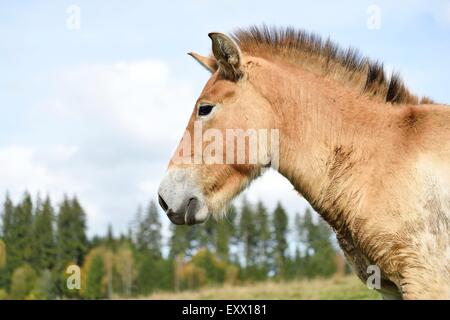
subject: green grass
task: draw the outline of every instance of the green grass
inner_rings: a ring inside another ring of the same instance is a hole
[[[187,299],[212,300],[216,299],[235,300],[243,300],[247,299],[252,300],[264,299],[271,300],[289,299],[302,300],[309,300],[313,299],[318,300],[360,300],[381,299],[380,295],[375,291],[369,289],[354,276],[343,277],[327,279],[297,280],[286,282],[280,282],[268,281],[259,283],[239,285],[228,285],[217,287],[209,287],[196,290],[185,291],[174,293],[161,292],[153,294],[143,299],[178,299],[183,300]]]

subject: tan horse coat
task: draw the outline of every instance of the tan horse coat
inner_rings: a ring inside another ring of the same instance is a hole
[[[218,33],[209,34],[213,41],[213,56],[207,57],[191,54],[213,74],[201,94],[186,130],[192,131],[194,120],[203,121],[204,129],[213,128],[276,128],[280,130],[279,163],[278,170],[334,229],[340,245],[358,276],[365,281],[370,274],[366,272],[369,265],[376,265],[382,270],[381,292],[385,298],[450,298],[450,107],[434,104],[427,98],[420,100],[409,92],[397,76],[387,77],[380,65],[371,62],[353,51],[343,51],[333,44],[299,31],[283,29],[255,28],[237,32],[233,39]],[[265,163],[254,165],[178,165],[172,162],[168,174],[160,189],[160,197],[164,197],[165,210],[169,212],[175,197],[168,190],[176,184],[173,176],[183,172],[182,176],[198,189],[200,201],[208,212],[217,214],[260,173]],[[197,114],[198,107],[205,103],[213,104],[217,109],[211,118],[205,120]]]

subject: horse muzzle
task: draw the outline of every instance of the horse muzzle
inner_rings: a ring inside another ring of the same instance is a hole
[[[159,204],[166,213],[171,222],[178,225],[191,225],[204,222],[209,217],[208,209],[203,196],[191,172],[187,169],[170,169],[161,183],[158,192],[158,196]]]

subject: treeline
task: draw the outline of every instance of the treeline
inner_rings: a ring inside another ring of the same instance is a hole
[[[43,200],[38,196],[34,202],[29,194],[25,193],[21,201],[16,205],[6,196],[1,214],[0,251],[0,299],[40,299],[73,298],[98,299],[116,296],[142,296],[158,290],[180,290],[196,288],[207,285],[231,284],[270,279],[284,280],[298,278],[326,277],[344,271],[343,258],[334,248],[329,227],[322,220],[314,221],[311,210],[296,215],[290,227],[287,213],[280,202],[273,212],[269,212],[261,201],[253,205],[244,198],[238,211],[234,205],[230,207],[226,216],[217,223],[213,218],[201,225],[191,226],[170,226],[171,232],[169,236],[162,234],[161,219],[165,218],[152,200],[145,209],[139,208],[126,234],[115,237],[111,225],[105,237],[96,236],[89,240],[86,234],[86,214],[76,197],[64,199],[58,206],[54,207],[49,197]],[[80,289],[67,288],[68,277],[67,268],[73,264],[81,267]]]

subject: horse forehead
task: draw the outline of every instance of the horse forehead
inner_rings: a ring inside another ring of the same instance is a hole
[[[215,73],[207,83],[204,88],[198,100],[205,100],[215,102],[222,102],[224,99],[229,98],[235,95],[237,87],[236,84],[230,81],[220,79]]]

